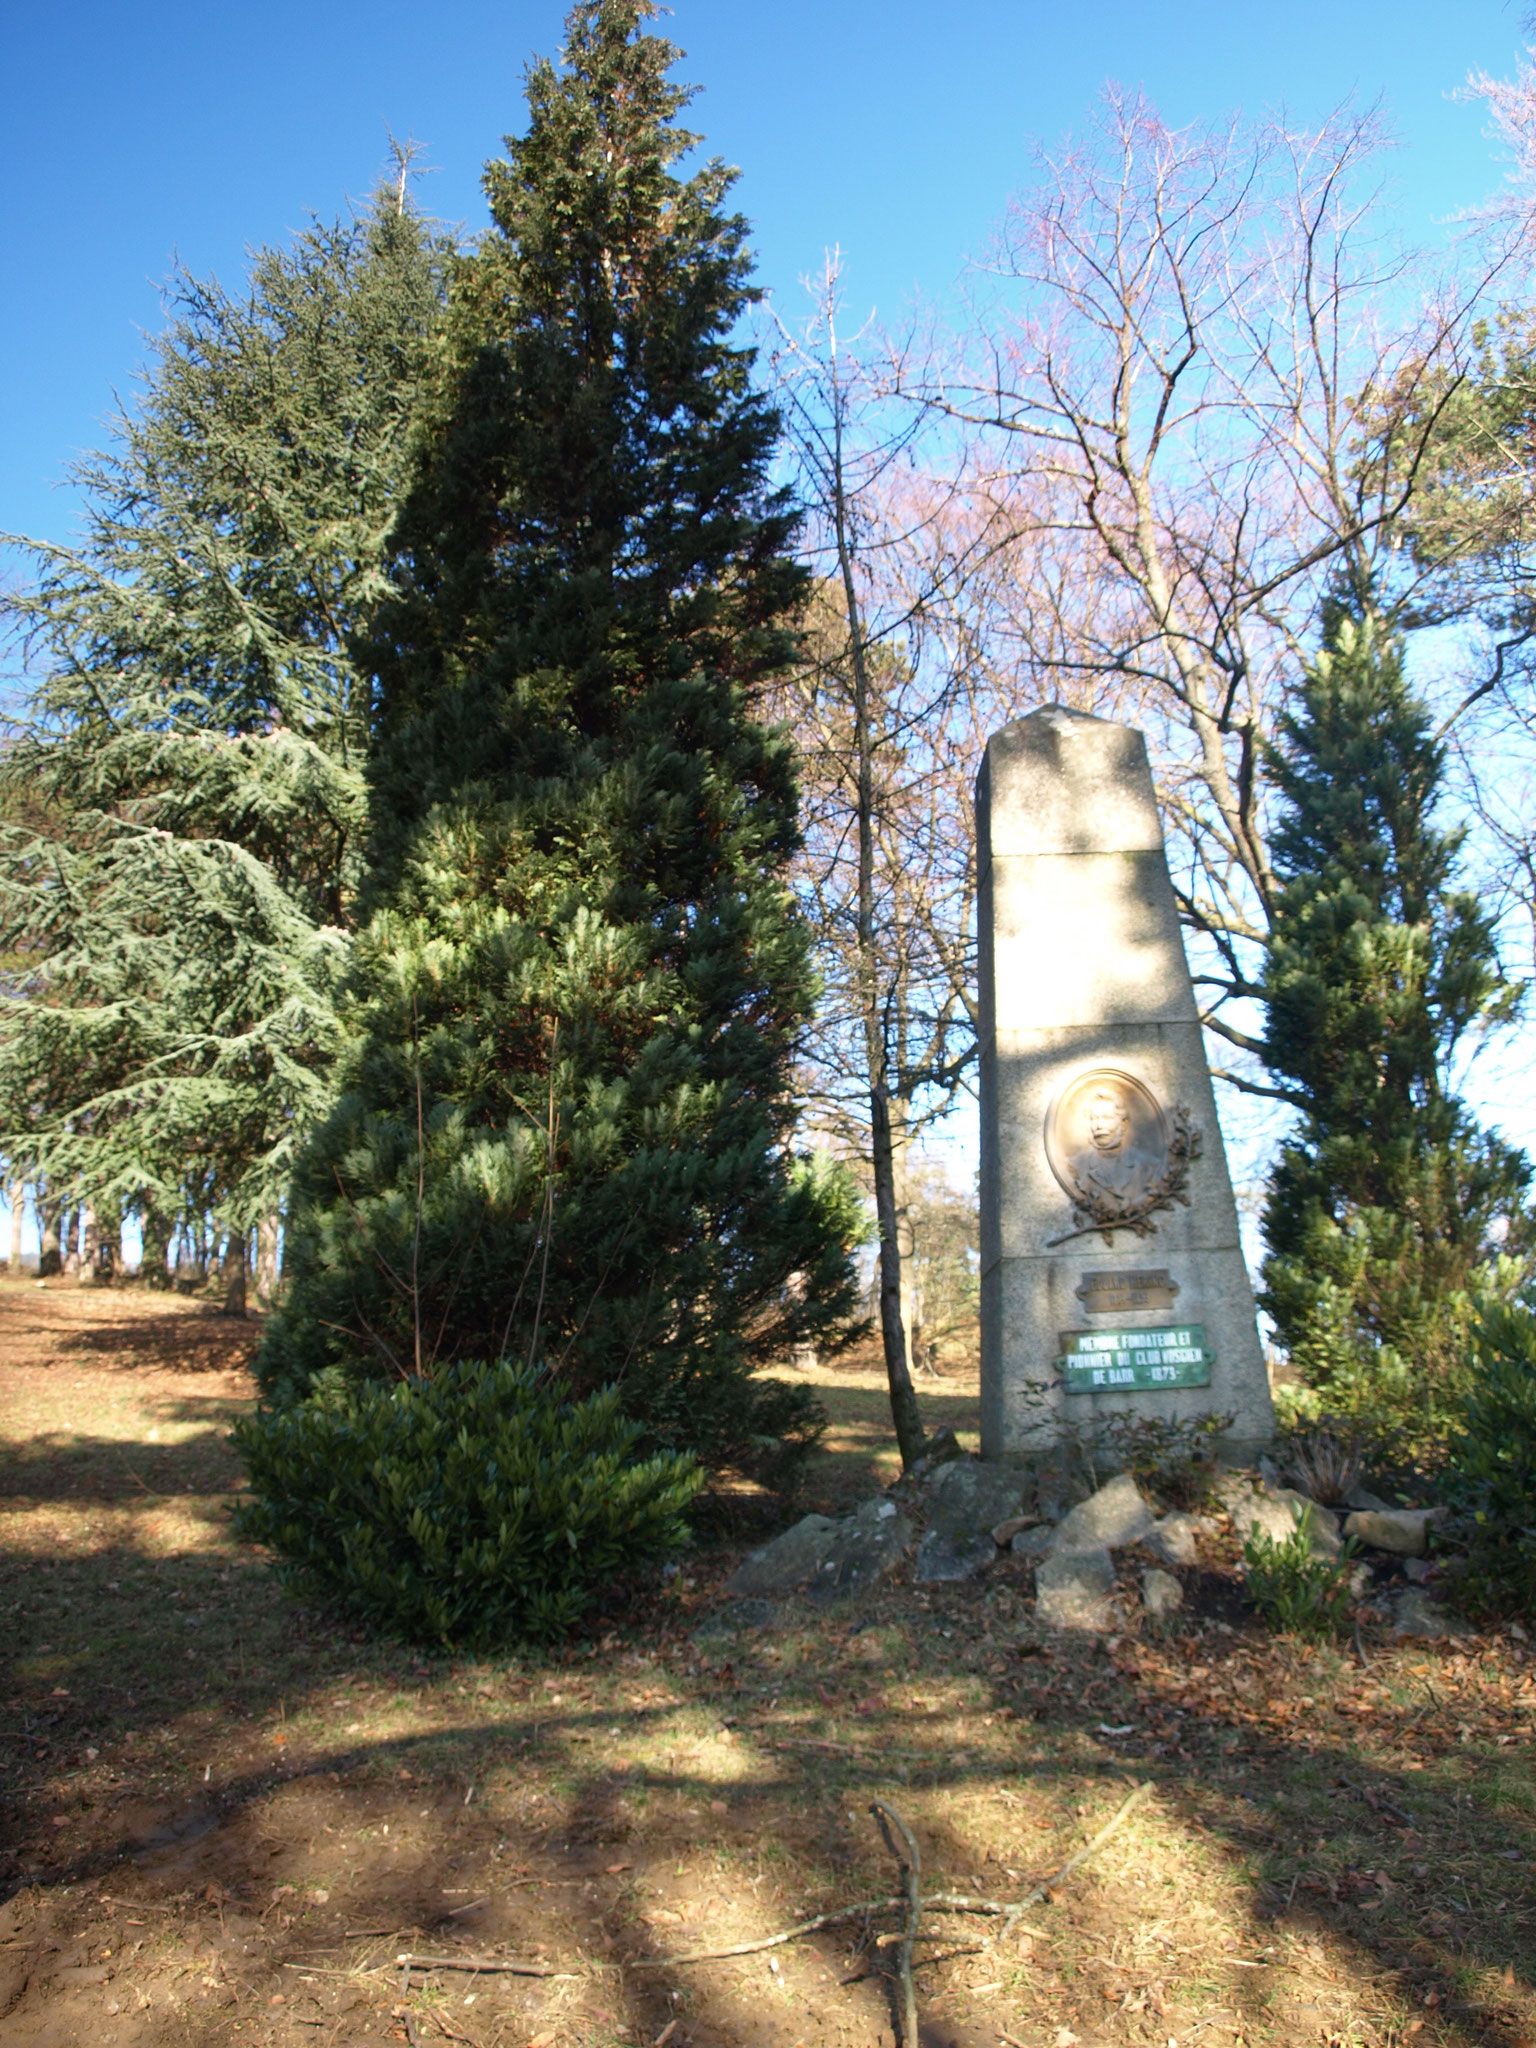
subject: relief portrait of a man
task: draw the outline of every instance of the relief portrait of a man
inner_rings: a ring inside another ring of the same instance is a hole
[[[1101,1068],[1080,1077],[1063,1091],[1047,1119],[1046,1151],[1055,1176],[1073,1200],[1103,1203],[1121,1211],[1136,1210],[1169,1172],[1169,1137],[1164,1113],[1148,1088],[1129,1074]]]

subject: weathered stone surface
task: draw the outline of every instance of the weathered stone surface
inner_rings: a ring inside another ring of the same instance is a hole
[[[1351,1510],[1371,1512],[1391,1512],[1390,1504],[1362,1486],[1355,1486],[1346,1497],[1346,1505]]]
[[[725,1584],[725,1593],[737,1597],[761,1597],[784,1596],[799,1590],[816,1573],[825,1558],[838,1524],[830,1517],[810,1513],[771,1543],[749,1554]]]
[[[998,1522],[1021,1512],[1030,1483],[1027,1473],[1017,1468],[967,1459],[948,1463],[936,1474],[928,1489],[927,1527],[918,1551],[915,1578],[922,1584],[966,1579],[997,1554],[991,1530]]]
[[[1048,705],[991,737],[977,787],[980,964],[982,1447],[988,1458],[1030,1454],[1070,1436],[1109,1409],[1167,1416],[1234,1415],[1233,1445],[1255,1454],[1272,1438],[1274,1416],[1144,742],[1139,732]],[[1204,1136],[1178,1203],[1113,1225],[1112,1240],[1083,1228],[1071,1193],[1081,1117],[1063,1108],[1072,1091],[1100,1080],[1148,1108],[1128,1151],[1091,1180],[1122,1192],[1158,1155],[1143,1139],[1155,1121],[1166,1151],[1175,1111],[1184,1110]],[[1105,1305],[1127,1271],[1156,1270],[1163,1298],[1176,1302],[1177,1322],[1203,1325],[1214,1359],[1209,1387],[1106,1387],[1067,1394],[1055,1365],[1064,1332],[1167,1327],[1176,1312],[1148,1296],[1144,1307],[1094,1308],[1095,1280]]]
[[[1426,1555],[1428,1530],[1433,1519],[1432,1510],[1387,1509],[1357,1510],[1349,1514],[1344,1523],[1344,1536],[1356,1538],[1367,1547],[1410,1558],[1417,1558]]]
[[[1009,1547],[1013,1555],[1037,1560],[1050,1554],[1054,1543],[1055,1531],[1049,1524],[1038,1524],[1019,1531],[1012,1539]]]
[[[1197,1537],[1202,1526],[1195,1516],[1180,1511],[1167,1514],[1158,1520],[1149,1534],[1143,1539],[1150,1548],[1167,1562],[1180,1565],[1194,1565],[1198,1560]]]
[[[1183,1589],[1177,1578],[1157,1568],[1150,1568],[1142,1573],[1141,1586],[1143,1608],[1149,1619],[1160,1623],[1168,1620],[1182,1607],[1184,1598]]]
[[[808,1515],[773,1542],[750,1554],[726,1583],[725,1593],[737,1598],[782,1598],[801,1592],[820,1601],[856,1594],[896,1567],[913,1539],[913,1526],[892,1503],[882,1498],[866,1502],[853,1515],[837,1520],[815,1514]]]
[[[915,1533],[913,1525],[890,1501],[879,1499],[864,1503],[854,1515],[839,1522],[829,1548],[807,1590],[810,1598],[819,1602],[858,1595],[897,1567],[910,1548]]]
[[[1041,1562],[1036,1571],[1036,1618],[1047,1626],[1104,1632],[1114,1625],[1115,1615],[1108,1599],[1115,1585],[1114,1567],[1107,1549],[1050,1556]]]
[[[1026,1528],[1037,1525],[1041,1519],[1037,1514],[1014,1514],[995,1525],[992,1531],[993,1542],[1000,1548],[1007,1548],[1016,1536]]]
[[[1418,1586],[1409,1586],[1397,1595],[1393,1607],[1393,1634],[1403,1638],[1429,1640],[1453,1639],[1468,1636],[1472,1631]]]
[[[1240,1541],[1245,1540],[1252,1529],[1258,1528],[1279,1543],[1295,1534],[1298,1516],[1310,1506],[1312,1511],[1312,1551],[1315,1556],[1335,1557],[1341,1549],[1336,1514],[1293,1489],[1279,1488],[1268,1493],[1240,1496],[1232,1505],[1230,1511]]]
[[[928,1439],[924,1450],[906,1475],[907,1479],[922,1484],[928,1482],[949,1462],[964,1458],[966,1454],[953,1430],[946,1427],[937,1431]]]
[[[1121,1474],[1071,1510],[1057,1526],[1052,1551],[1056,1556],[1122,1547],[1145,1538],[1155,1526],[1154,1514],[1128,1474]]]

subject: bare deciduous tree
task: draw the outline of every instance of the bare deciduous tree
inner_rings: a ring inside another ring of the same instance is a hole
[[[1143,98],[1111,93],[1090,140],[1041,157],[1038,184],[1010,207],[962,337],[932,355],[921,381],[895,363],[892,381],[971,436],[970,486],[1023,543],[1002,631],[1026,695],[1113,704],[1145,726],[1154,750],[1183,916],[1203,941],[1199,966],[1211,1028],[1250,1055],[1258,1044],[1223,1005],[1254,996],[1274,891],[1265,833],[1262,746],[1330,578],[1387,586],[1398,604],[1412,603],[1415,568],[1392,550],[1426,448],[1459,377],[1454,355],[1477,295],[1425,296],[1409,259],[1381,246],[1363,179],[1383,141],[1375,117],[1344,110],[1311,134],[1277,123],[1171,130]],[[1264,1094],[1251,1072],[1232,1077]]]
[[[924,416],[882,394],[839,326],[839,261],[832,257],[814,289],[814,311],[799,332],[779,325],[774,359],[818,576],[803,665],[786,686],[779,710],[794,731],[801,759],[804,843],[798,880],[823,961],[823,1002],[806,1048],[805,1079],[814,1118],[868,1169],[878,1233],[880,1327],[898,1443],[908,1466],[924,1445],[912,1374],[914,1311],[908,1177],[913,1140],[952,1104],[974,1052],[974,858],[969,789],[987,718],[966,626],[970,592],[993,558],[992,509],[924,471],[916,457]]]

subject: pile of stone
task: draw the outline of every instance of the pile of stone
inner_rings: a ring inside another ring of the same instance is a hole
[[[1078,1501],[1065,1473],[1047,1466],[1024,1468],[979,1462],[948,1437],[894,1487],[839,1518],[810,1513],[772,1542],[750,1553],[724,1587],[734,1606],[718,1619],[727,1624],[770,1627],[788,1598],[823,1605],[861,1597],[910,1559],[917,1585],[971,1579],[1005,1552],[1034,1564],[1037,1622],[1048,1627],[1107,1632],[1124,1623],[1124,1607],[1113,1554],[1136,1545],[1159,1561],[1139,1570],[1142,1615],[1158,1626],[1168,1623],[1184,1603],[1183,1585],[1169,1568],[1196,1564],[1199,1537],[1215,1533],[1214,1519],[1180,1512],[1159,1514],[1125,1473]],[[1387,1615],[1399,1635],[1447,1636],[1460,1627],[1424,1590],[1432,1569],[1425,1562],[1433,1511],[1396,1509],[1366,1494],[1342,1517],[1293,1489],[1244,1473],[1228,1473],[1217,1495],[1241,1542],[1256,1528],[1279,1540],[1290,1536],[1308,1508],[1314,1554],[1335,1558],[1346,1538],[1401,1562],[1412,1583],[1394,1595]],[[1362,1594],[1370,1576],[1359,1567]]]

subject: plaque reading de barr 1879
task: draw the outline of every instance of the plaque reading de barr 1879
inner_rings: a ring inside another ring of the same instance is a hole
[[[1207,1344],[1204,1325],[1191,1324],[1166,1330],[1061,1332],[1062,1355],[1057,1361],[1067,1393],[1209,1385],[1214,1354]]]

